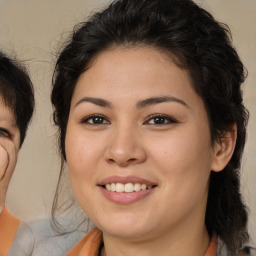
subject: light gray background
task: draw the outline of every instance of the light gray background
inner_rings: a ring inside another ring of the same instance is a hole
[[[51,54],[56,51],[76,23],[82,21],[91,11],[105,6],[109,1],[105,0],[58,0],[0,0],[0,48],[12,54],[16,52],[18,57],[27,65],[35,87],[36,99],[36,111],[24,145],[20,153],[18,165],[10,185],[7,201],[7,206],[17,216],[23,219],[37,219],[49,216],[52,199],[56,185],[60,163],[57,152],[56,142],[54,136],[55,132],[51,119],[52,110],[50,102],[51,79],[55,57]],[[234,44],[249,72],[248,78],[244,85],[244,96],[246,105],[250,111],[251,117],[249,125],[249,133],[243,162],[242,183],[242,191],[250,209],[250,216],[249,229],[255,245],[256,241],[256,173],[255,169],[256,163],[256,48],[256,0],[197,0],[200,4],[212,13],[218,20],[228,24],[232,30]]]

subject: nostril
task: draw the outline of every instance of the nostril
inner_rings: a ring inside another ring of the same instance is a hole
[[[129,165],[129,164],[133,164],[136,163],[137,159],[137,158],[124,159],[118,159],[108,158],[107,161],[110,164],[118,164],[120,166],[125,167]]]
[[[136,158],[132,158],[128,160],[128,162],[132,162],[136,161]]]
[[[108,159],[108,162],[113,163],[115,162],[114,159]]]

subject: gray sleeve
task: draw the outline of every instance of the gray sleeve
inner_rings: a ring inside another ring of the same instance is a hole
[[[34,248],[33,256],[61,256],[66,255],[67,252],[84,236],[84,232],[74,231],[76,232],[67,233],[67,234],[51,236],[49,237],[37,244],[35,250]]]
[[[34,248],[35,240],[34,236],[32,231],[28,225],[22,222],[20,224],[16,233],[14,239],[12,246],[8,254],[8,256],[31,256]]]
[[[67,232],[60,235],[56,234],[52,228],[49,220],[39,220],[28,223],[21,223],[16,233],[13,244],[9,253],[8,256],[62,256],[66,254],[85,234],[85,232],[77,230],[71,232]]]
[[[86,234],[82,231],[76,230],[72,232],[66,232],[61,235],[57,235],[52,228],[49,220],[39,220],[28,223],[21,223],[15,235],[13,244],[9,253],[8,256],[63,256]]]
[[[252,247],[251,249],[250,247],[250,255],[252,256],[256,256],[256,247]]]
[[[30,228],[32,231],[35,238],[35,243],[33,251],[31,256],[63,256],[84,236],[84,232],[81,232],[77,230],[72,232],[68,232],[61,235],[56,234],[51,225],[49,220],[41,220],[30,223]]]

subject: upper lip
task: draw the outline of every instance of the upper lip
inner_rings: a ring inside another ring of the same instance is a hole
[[[98,185],[102,186],[107,184],[116,183],[120,183],[124,184],[129,183],[133,183],[146,184],[148,186],[152,186],[156,185],[156,183],[140,177],[134,176],[110,176],[105,178],[101,181],[100,181]]]

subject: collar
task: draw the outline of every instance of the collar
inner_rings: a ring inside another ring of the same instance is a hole
[[[12,242],[16,232],[20,223],[20,220],[19,220],[10,214],[6,206],[5,206],[1,214],[0,215],[0,237],[1,243],[0,252],[0,256],[6,256],[8,253],[11,247]]]
[[[72,249],[65,255],[68,256],[98,256],[101,245],[103,241],[102,234],[100,230],[96,228],[94,228]],[[216,256],[217,248],[217,240],[215,235],[211,239],[209,246],[205,254],[205,256]]]

